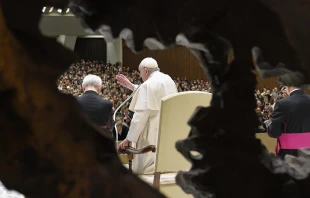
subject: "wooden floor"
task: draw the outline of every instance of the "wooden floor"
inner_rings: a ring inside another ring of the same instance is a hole
[[[265,145],[267,149],[270,153],[274,153],[275,154],[276,139],[274,138],[268,137],[270,136],[266,133],[257,133],[256,136],[256,138],[261,140],[261,142]]]

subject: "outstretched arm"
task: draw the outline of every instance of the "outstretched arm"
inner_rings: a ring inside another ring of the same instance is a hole
[[[132,91],[134,91],[136,87],[133,83],[131,83],[127,77],[121,74],[120,74],[116,76],[117,82],[121,85],[131,90]]]

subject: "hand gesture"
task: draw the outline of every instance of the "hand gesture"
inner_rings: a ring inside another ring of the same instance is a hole
[[[134,89],[134,84],[133,84],[129,81],[127,77],[122,74],[120,74],[116,76],[117,82],[118,83],[123,86],[133,91]]]
[[[128,144],[130,141],[127,139],[123,140],[120,144],[119,143],[118,150],[125,150],[125,148]]]
[[[264,130],[265,129],[261,124],[258,128],[262,130]]]
[[[284,87],[282,91],[282,97],[287,98],[289,95],[287,88],[288,87]]]
[[[290,95],[286,92],[288,91],[283,91],[282,97],[283,96],[285,98],[286,98]]]

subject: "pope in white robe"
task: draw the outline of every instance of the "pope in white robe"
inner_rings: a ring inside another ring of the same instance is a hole
[[[118,75],[116,78],[120,84],[134,91],[135,91],[129,109],[134,112],[134,113],[128,133],[127,138],[119,144],[119,148],[124,149],[128,142],[136,143],[136,148],[139,149],[143,148],[149,145],[156,145],[159,125],[159,115],[161,100],[164,97],[178,92],[175,84],[169,75],[160,72],[156,59],[151,58],[144,58],[139,66],[140,75],[144,83],[139,86],[132,84],[124,75]],[[155,166],[154,162],[156,154],[150,152],[143,154],[135,155],[132,168],[134,173],[139,174],[153,174]]]

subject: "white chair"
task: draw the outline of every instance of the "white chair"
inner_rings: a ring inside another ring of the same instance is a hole
[[[155,171],[154,175],[140,175],[140,178],[148,183],[168,197],[171,198],[180,198],[193,197],[190,195],[185,193],[175,182],[175,177],[178,171],[184,171],[189,170],[191,166],[189,162],[176,150],[175,145],[176,141],[188,138],[190,128],[187,124],[188,121],[197,107],[202,106],[206,107],[210,105],[212,94],[206,92],[194,91],[189,91],[187,92],[180,92],[163,98],[161,102],[160,119],[158,137],[156,148]]]

